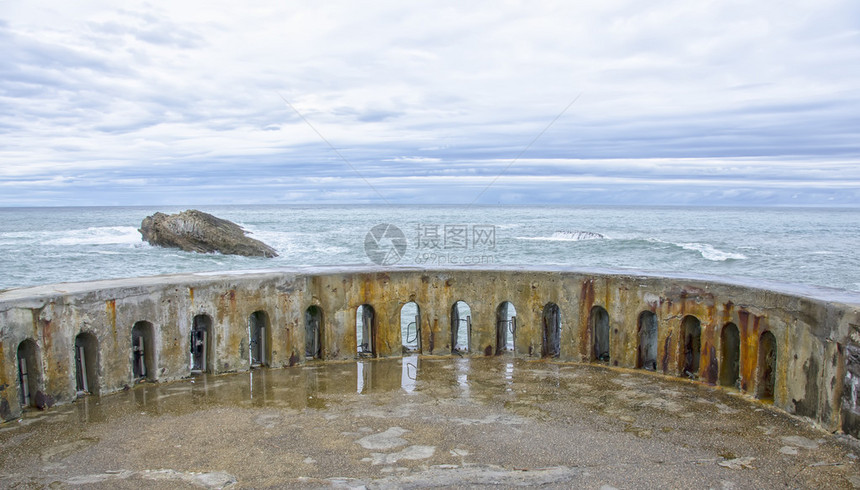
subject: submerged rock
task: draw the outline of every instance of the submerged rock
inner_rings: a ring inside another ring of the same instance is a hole
[[[145,241],[155,246],[177,248],[187,251],[206,253],[218,252],[222,254],[267,257],[271,258],[279,256],[273,248],[258,240],[248,237],[243,229],[233,222],[196,210],[188,210],[177,214],[169,215],[160,212],[144,218],[139,231]]]

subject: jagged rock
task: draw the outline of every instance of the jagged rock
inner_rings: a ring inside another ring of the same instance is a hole
[[[178,248],[183,250],[204,253],[218,252],[224,254],[249,256],[278,257],[277,251],[260,241],[249,237],[243,229],[234,223],[197,210],[188,210],[177,214],[169,215],[159,212],[144,218],[139,231],[145,241],[155,246]]]

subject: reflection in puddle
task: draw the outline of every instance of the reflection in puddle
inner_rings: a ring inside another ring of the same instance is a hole
[[[417,354],[402,358],[401,379],[401,389],[407,393],[411,393],[416,389],[418,370],[419,359]]]
[[[0,487],[48,487],[55,484],[133,487],[149,484],[163,471],[171,471],[171,479],[155,482],[156,487],[198,486],[214,487],[237,480],[242,488],[350,485],[389,488],[420,486],[456,487],[473,485],[586,487],[623,479],[632,455],[644,455],[636,470],[652,477],[671,476],[652,485],[673,488],[688,484],[684,472],[665,472],[666,465],[652,463],[649,454],[668,455],[675,468],[688,467],[694,453],[697,476],[709,470],[717,483],[729,475],[718,464],[730,454],[740,457],[755,455],[760,478],[748,487],[792,486],[836,489],[844,480],[820,481],[817,471],[856,472],[850,465],[816,467],[814,479],[796,480],[798,470],[819,461],[848,461],[833,445],[816,443],[819,433],[797,425],[795,421],[714,388],[683,383],[639,373],[578,364],[560,365],[501,357],[364,359],[353,362],[311,363],[297,368],[269,369],[215,376],[204,374],[170,383],[142,383],[127,391],[101,397],[86,397],[48,412],[26,412],[20,421],[0,426]],[[601,471],[604,477],[589,476],[584,480],[522,480],[541,468],[559,467],[582,460],[576,474]],[[510,468],[517,477],[499,481],[498,468]],[[586,450],[562,441],[600,441]],[[779,471],[796,479],[765,482]],[[215,473],[191,473],[218,470],[231,477],[221,478]],[[743,469],[745,480],[756,470]],[[115,486],[119,474],[128,481]]]
[[[456,364],[457,372],[457,384],[460,391],[460,398],[470,398],[470,390],[468,373],[470,368],[469,358],[462,358],[457,360]]]
[[[125,392],[99,397],[83,397],[65,409],[58,409],[56,413],[66,412],[81,422],[98,423],[119,413],[154,416],[185,413],[227,406],[254,407],[300,410],[333,410],[339,405],[355,403],[354,396],[371,397],[381,395],[380,400],[389,400],[400,394],[417,397],[423,394],[432,396],[436,399],[448,397],[482,403],[497,398],[518,413],[532,414],[533,410],[524,411],[527,405],[559,401],[574,392],[579,403],[586,404],[595,396],[583,396],[582,390],[593,393],[594,382],[587,383],[588,375],[600,379],[613,379],[613,383],[600,382],[606,387],[600,400],[604,407],[616,400],[608,395],[617,392],[618,380],[629,379],[622,375],[613,374],[609,376],[601,370],[592,373],[584,368],[571,368],[580,373],[578,382],[571,385],[565,377],[567,372],[552,364],[527,364],[515,359],[495,357],[436,359],[412,355],[401,358],[358,360],[352,363],[312,364],[301,367],[278,369],[259,368],[249,372],[226,375],[202,374],[172,383],[142,383]],[[617,403],[641,403],[647,395],[649,400],[657,396],[649,393],[633,396],[630,391],[643,389],[639,382],[631,379],[632,386],[626,387]],[[652,407],[668,410],[667,401]]]
[[[79,418],[82,422],[89,422],[94,421],[91,417],[90,413],[91,411],[91,405],[98,405],[98,398],[93,397],[89,396],[84,396],[76,400],[74,405],[77,410]]]
[[[365,368],[366,362],[359,361],[356,363],[357,369],[357,386],[356,390],[358,394],[364,393],[365,381]]]
[[[121,404],[140,414],[157,415],[186,412],[224,405],[305,409],[323,409],[351,394],[368,395],[399,392],[412,395],[420,393],[418,378],[435,390],[450,390],[451,395],[466,398],[471,397],[475,374],[471,372],[476,361],[468,358],[453,360],[426,360],[416,354],[396,359],[367,359],[348,364],[312,364],[301,367],[280,369],[258,368],[242,373],[219,375],[200,373],[190,378],[170,383],[158,383],[144,382],[127,391],[101,397],[89,396],[80,398],[65,409],[77,415],[77,419],[83,422],[99,422],[109,415],[108,411]],[[456,379],[450,378],[453,367]]]
[[[279,378],[277,374],[279,370],[271,370],[265,367],[253,369],[248,372],[249,380],[249,394],[247,402],[255,406],[266,406],[273,398],[273,382],[269,378]]]
[[[399,370],[393,359],[387,360],[357,361],[355,365],[356,369],[356,394],[368,394],[374,392],[388,391],[398,386],[404,391],[408,393],[414,392],[416,388],[420,361],[419,356],[414,354],[395,361],[401,365]]]

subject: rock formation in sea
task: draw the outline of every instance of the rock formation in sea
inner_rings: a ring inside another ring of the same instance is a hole
[[[140,230],[143,240],[155,246],[177,248],[187,251],[206,253],[219,253],[233,255],[268,257],[278,257],[277,253],[273,248],[258,240],[248,237],[243,229],[233,222],[196,210],[188,210],[177,214],[169,215],[158,212],[143,219]]]

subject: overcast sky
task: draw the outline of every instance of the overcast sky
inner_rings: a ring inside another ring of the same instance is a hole
[[[763,1],[651,1],[324,2],[114,1],[0,1],[0,205],[124,205],[296,203],[501,203],[771,205],[860,205],[860,3],[855,0]]]

